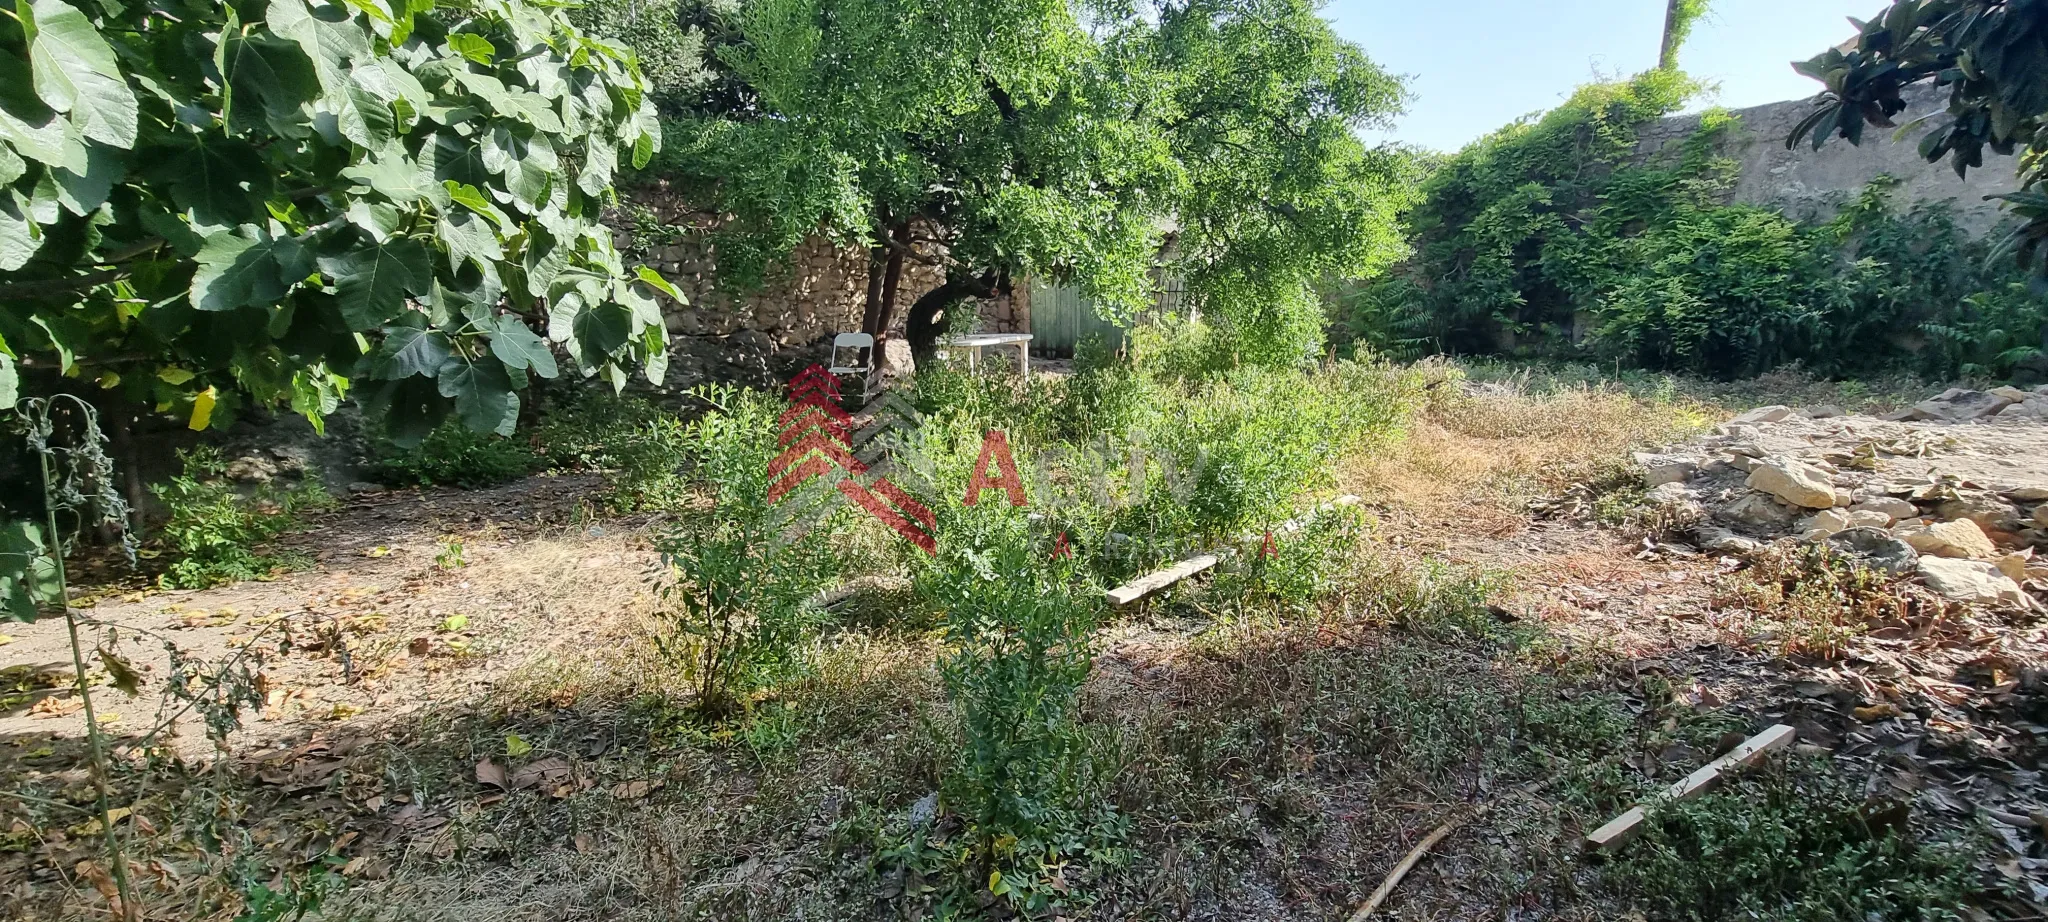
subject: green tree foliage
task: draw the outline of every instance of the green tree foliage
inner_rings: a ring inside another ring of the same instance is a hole
[[[690,107],[717,77],[706,59],[706,33],[738,11],[736,0],[590,0],[569,11],[571,22],[592,35],[634,50],[649,94],[659,109],[674,110]]]
[[[1726,204],[1735,166],[1715,152],[1737,120],[1725,113],[1707,112],[1695,133],[1670,150],[1646,157],[1637,152],[1639,126],[1683,104],[1691,85],[1677,72],[1658,70],[1626,82],[1586,87],[1558,109],[1492,134],[1449,159],[1432,174],[1410,216],[1415,254],[1398,272],[1338,295],[1341,334],[1390,354],[1503,352],[1589,358],[1725,377],[1759,373],[1795,361],[1826,375],[1908,370],[1934,376],[2006,376],[2039,356],[2038,334],[2048,303],[2018,288],[2017,274],[1984,265],[1984,247],[1971,241],[1944,206],[1894,207],[1890,179],[1880,179],[1825,223],[1802,223],[1773,208]]]
[[[1519,335],[1570,322],[1574,292],[1545,273],[1544,244],[1553,237],[1567,235],[1583,210],[1599,206],[1617,164],[1634,151],[1637,125],[1677,109],[1691,93],[1692,83],[1676,72],[1654,71],[1627,82],[1582,87],[1568,102],[1538,118],[1519,121],[1481,139],[1441,164],[1422,185],[1422,199],[1409,216],[1415,254],[1402,274],[1412,282],[1418,301],[1407,311],[1418,319],[1416,332],[1453,352],[1490,350],[1501,333]]]
[[[473,430],[510,431],[528,378],[559,373],[551,339],[583,370],[621,385],[635,361],[657,380],[665,362],[665,335],[651,290],[667,283],[624,267],[599,219],[622,153],[642,165],[657,151],[658,127],[631,52],[583,36],[547,7],[518,0],[353,0],[347,5],[288,0],[236,3],[170,0],[134,4],[25,0],[0,22],[0,350],[27,366],[94,378],[141,404],[188,414],[195,429],[244,400],[287,403],[317,423],[349,391],[387,415],[397,438],[416,442],[451,412]]]
[[[1059,0],[954,0],[915,4],[878,0],[750,0],[731,21],[738,37],[721,40],[715,56],[732,81],[723,91],[733,105],[669,123],[671,150],[658,169],[731,216],[719,240],[722,270],[753,278],[818,230],[872,249],[865,329],[887,331],[902,265],[943,247],[946,284],[911,307],[907,320],[913,347],[923,349],[946,327],[945,310],[965,298],[991,296],[1027,274],[1077,281],[1097,302],[1124,314],[1147,305],[1151,272],[1167,237],[1202,309],[1237,334],[1247,360],[1282,361],[1301,357],[1319,334],[1309,283],[1326,273],[1359,273],[1397,254],[1393,215],[1405,160],[1361,145],[1353,129],[1383,124],[1400,106],[1401,85],[1334,33],[1308,0],[1188,0],[1080,5]]]
[[[1833,48],[1794,68],[1825,84],[1814,112],[1794,129],[1788,147],[1810,138],[1815,150],[1835,136],[1860,144],[1866,125],[1889,128],[1907,106],[1901,95],[1907,87],[1927,82],[1950,91],[1948,105],[1921,140],[1919,151],[1930,163],[1947,158],[1959,176],[1983,165],[1985,148],[2006,156],[2020,151],[2019,172],[2023,191],[2004,197],[2022,221],[2000,247],[2017,253],[2035,274],[2048,274],[2048,192],[2041,188],[2048,171],[2048,133],[2042,129],[2048,118],[2048,4],[2038,0],[1898,0],[1868,22],[1860,22],[1856,47],[1848,52]]]

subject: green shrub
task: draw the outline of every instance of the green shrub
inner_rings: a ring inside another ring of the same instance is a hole
[[[642,398],[621,396],[600,388],[587,388],[566,403],[546,411],[533,436],[533,443],[554,468],[604,471],[607,475],[606,506],[617,513],[675,508],[686,499],[689,487],[682,468],[688,463],[688,427],[682,418]]]
[[[1294,515],[1300,495],[1333,485],[1336,461],[1371,437],[1388,437],[1398,432],[1405,417],[1405,402],[1415,396],[1402,375],[1377,367],[1342,362],[1328,371],[1312,374],[1247,367],[1231,370],[1188,390],[1175,393],[1137,439],[1147,459],[1143,497],[1124,515],[1123,532],[1155,539],[1193,539],[1206,542],[1264,529]]]
[[[2048,341],[2048,301],[2035,292],[2031,284],[2013,279],[2002,285],[1965,296],[1951,315],[1921,323],[1920,330],[1929,337],[1922,364],[1940,379],[1959,375],[1977,378],[2002,379],[2013,377],[2023,365],[2039,365]]]
[[[278,570],[305,566],[308,561],[303,554],[265,550],[265,543],[296,526],[302,512],[329,507],[333,501],[316,480],[283,491],[267,485],[246,497],[223,479],[227,465],[219,450],[208,445],[179,453],[183,472],[152,490],[168,511],[168,519],[158,528],[158,542],[171,561],[158,580],[167,589],[196,589],[235,581],[266,578]]]
[[[1112,351],[1099,341],[1091,339],[1080,344],[1076,349],[1075,372],[1064,380],[1060,394],[1060,405],[1054,424],[1057,437],[1065,442],[1084,443],[1100,436],[1126,433],[1145,423],[1156,409],[1157,387],[1134,363]]]
[[[1054,883],[1061,864],[1104,846],[1098,832],[1112,827],[1104,777],[1075,721],[1081,687],[1090,669],[1093,629],[1102,615],[1101,592],[1084,581],[1072,557],[1052,558],[1052,537],[1035,531],[1023,511],[995,502],[951,507],[943,512],[937,558],[917,578],[918,593],[945,614],[949,654],[941,668],[948,694],[958,712],[964,744],[959,763],[943,787],[944,801],[966,820],[965,879],[1025,911],[1043,911],[1065,887]]]
[[[2016,269],[1987,261],[1987,247],[1961,230],[1946,202],[1898,209],[1890,199],[1897,182],[1881,176],[1824,222],[1804,222],[1775,209],[1728,203],[1736,165],[1716,152],[1737,118],[1711,110],[1683,143],[1644,158],[1637,145],[1639,127],[1682,106],[1694,86],[1677,73],[1652,72],[1624,82],[1590,85],[1544,116],[1503,128],[1450,157],[1430,176],[1411,215],[1414,255],[1389,277],[1340,287],[1328,296],[1333,340],[1400,358],[1430,351],[1585,359],[1726,378],[1754,375],[1793,363],[1827,377],[1912,372],[1937,378],[2006,376],[2039,359],[2048,320],[2048,298],[2025,288]]]
[[[1353,507],[1333,507],[1318,515],[1302,529],[1293,531],[1279,530],[1270,533],[1270,545],[1266,538],[1239,544],[1240,555],[1213,578],[1211,594],[1228,602],[1242,612],[1257,608],[1273,608],[1282,613],[1301,613],[1342,586],[1340,581],[1356,575],[1348,567],[1358,560],[1363,534],[1363,516]]]
[[[712,495],[710,509],[690,515],[657,541],[667,572],[656,617],[661,629],[654,638],[660,652],[691,684],[700,711],[721,716],[746,705],[752,691],[785,679],[800,669],[807,644],[814,639],[821,613],[805,603],[838,573],[831,547],[836,519],[832,516],[794,536],[783,532],[791,507],[806,502],[804,494],[791,495],[782,507],[770,502],[770,463],[779,451],[776,421],[783,405],[767,394],[711,385],[691,392],[713,408],[686,428],[685,437],[693,483]]]
[[[1147,375],[1169,381],[1189,382],[1204,380],[1236,365],[1228,338],[1219,334],[1207,323],[1166,316],[1154,322],[1139,325],[1128,333],[1133,364]]]
[[[390,485],[455,486],[472,489],[497,485],[527,476],[542,468],[544,459],[523,439],[473,431],[458,423],[452,422],[436,428],[414,448],[402,450],[390,445],[375,466],[375,476]]]
[[[618,467],[621,460],[618,447],[624,435],[661,417],[661,411],[647,400],[612,393],[607,387],[581,387],[566,401],[552,401],[542,409],[540,422],[533,429],[532,444],[550,467],[560,469],[606,470]]]
[[[1023,378],[1004,370],[971,371],[948,365],[936,363],[917,372],[909,391],[910,402],[919,413],[931,416],[948,410],[982,422],[988,428],[1001,429],[1021,437],[1049,436],[1061,430],[1061,407],[1065,385],[1057,380],[1040,376]]]

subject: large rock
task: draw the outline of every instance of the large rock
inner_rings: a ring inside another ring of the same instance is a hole
[[[1879,496],[1864,500],[1851,508],[1851,512],[1872,512],[1887,515],[1886,526],[1897,520],[1919,516],[1918,508],[1909,501],[1887,496]]]
[[[1894,522],[1894,518],[1886,513],[1864,509],[1853,508],[1845,512],[1847,528],[1866,527],[1880,529],[1886,529]]]
[[[1751,471],[1747,483],[1748,487],[1768,493],[1790,504],[1815,509],[1828,509],[1836,504],[1836,492],[1830,475],[1824,470],[1789,456],[1775,456],[1761,460]]]
[[[1768,494],[1750,491],[1742,494],[1736,499],[1719,510],[1719,515],[1728,520],[1747,525],[1763,528],[1780,528],[1789,525],[1798,515],[1793,509],[1780,503]]]
[[[1912,407],[1928,418],[1956,422],[1978,419],[1997,414],[2016,402],[2000,395],[1961,388],[1953,388],[1936,397],[1916,404]]]
[[[1805,540],[1816,541],[1826,538],[1851,527],[1849,514],[1844,511],[1829,509],[1817,513],[1799,522],[1797,529]]]
[[[277,465],[268,458],[254,453],[229,462],[225,469],[225,476],[231,480],[243,483],[269,483],[279,472]]]
[[[1781,405],[1771,405],[1752,409],[1738,415],[1731,420],[1729,425],[1758,425],[1778,422],[1794,416],[1794,412],[1791,408]]]
[[[1998,496],[1980,493],[1970,493],[1941,503],[1936,509],[1936,517],[1945,520],[1968,519],[1987,531],[2013,532],[2023,527],[2023,519],[2018,509]]]
[[[2048,502],[2035,507],[2032,513],[2032,518],[2037,527],[2048,528]]]
[[[2031,601],[2022,588],[1992,564],[1976,561],[1956,560],[1933,557],[1921,557],[1915,571],[1932,591],[1953,601],[1975,604],[2025,607],[2031,605]]]
[[[1902,526],[1893,533],[1924,555],[1959,559],[1993,557],[1997,552],[1995,545],[1976,523],[1966,518],[1954,521],[1937,523],[1923,527]]]
[[[1880,529],[1864,527],[1846,529],[1829,538],[1828,543],[1837,550],[1857,558],[1867,566],[1895,575],[1913,571],[1920,555],[1912,546]]]
[[[1646,488],[1655,488],[1665,484],[1682,482],[1690,478],[1698,468],[1697,462],[1692,458],[1636,452],[1633,457],[1644,472],[1644,484]]]

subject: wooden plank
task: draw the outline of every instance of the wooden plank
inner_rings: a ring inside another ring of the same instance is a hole
[[[1349,494],[1340,496],[1282,524],[1279,528],[1275,529],[1276,533],[1290,533],[1304,529],[1322,515],[1337,508],[1355,505],[1362,501],[1360,496]],[[1245,536],[1242,540],[1247,541],[1263,539],[1263,534]]]
[[[1728,752],[1692,773],[1666,790],[1663,798],[1674,801],[1690,800],[1708,791],[1726,776],[1754,764],[1768,753],[1789,745],[1795,737],[1794,728],[1779,723],[1752,737]],[[1632,840],[1640,831],[1647,814],[1643,806],[1636,805],[1587,836],[1587,847],[1592,850],[1612,849]]]
[[[1124,607],[1183,580],[1212,568],[1232,551],[1225,550],[1199,555],[1179,562],[1170,567],[1150,573],[1109,591],[1106,596],[1114,607]],[[1304,528],[1319,516],[1335,508],[1353,505],[1361,501],[1360,497],[1348,494],[1339,497],[1285,523],[1275,529],[1276,533],[1290,533]],[[1264,533],[1257,533],[1240,537],[1240,543],[1262,540]],[[1112,534],[1111,538],[1126,537]]]
[[[1153,572],[1109,591],[1107,597],[1113,606],[1124,607],[1189,577],[1214,567],[1221,559],[1213,554],[1203,554],[1180,562],[1166,569]]]

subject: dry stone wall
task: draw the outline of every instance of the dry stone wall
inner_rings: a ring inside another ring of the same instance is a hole
[[[1797,218],[1826,219],[1881,174],[1901,181],[1893,200],[1902,206],[1912,202],[1952,201],[1960,224],[1972,234],[1985,234],[2002,220],[1997,202],[1984,197],[2016,191],[2015,159],[1987,152],[1985,164],[1960,180],[1946,163],[1930,164],[1918,155],[1917,143],[1931,125],[1916,126],[1894,141],[1891,130],[1871,128],[1858,146],[1836,138],[1816,152],[1808,143],[1789,150],[1784,143],[1796,125],[1813,109],[1809,99],[1799,99],[1732,111],[1741,122],[1724,137],[1719,153],[1738,162],[1739,172],[1732,194],[1732,202],[1776,207]],[[1638,152],[1644,159],[1684,143],[1701,125],[1700,115],[1666,117],[1639,130]],[[1946,92],[1924,85],[1907,94],[1908,110],[1894,119],[1901,125],[1946,108]]]
[[[689,298],[689,306],[666,304],[668,330],[679,340],[715,338],[767,352],[818,349],[835,333],[859,331],[867,282],[867,252],[814,236],[798,247],[784,263],[771,269],[766,286],[755,291],[740,291],[719,276],[717,248],[709,238],[717,217],[698,210],[677,196],[657,187],[627,192],[628,206],[613,221],[616,245],[670,280]],[[926,244],[918,250],[921,259],[906,260],[899,288],[893,333],[900,335],[911,303],[943,282],[942,252]],[[979,329],[985,332],[1029,331],[1029,285],[1019,283],[1013,296],[981,302]],[[679,342],[680,351],[697,351],[701,347]]]

